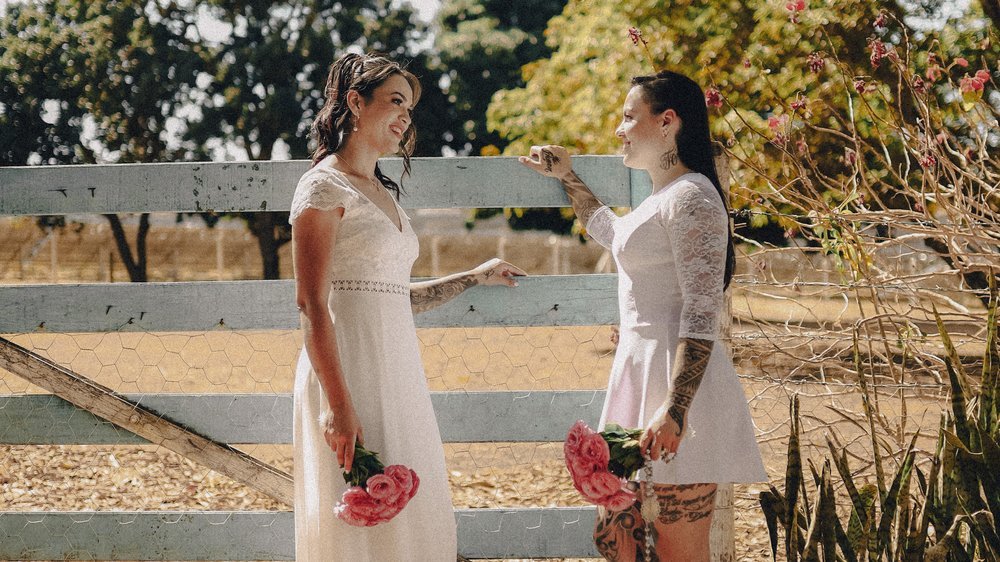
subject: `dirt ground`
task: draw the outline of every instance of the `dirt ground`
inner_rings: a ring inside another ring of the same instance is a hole
[[[869,469],[864,465],[865,434],[856,424],[862,408],[854,384],[837,375],[834,355],[826,366],[805,365],[792,354],[780,354],[780,341],[759,337],[761,316],[796,327],[797,345],[808,347],[823,343],[813,333],[854,321],[863,311],[836,295],[801,296],[789,303],[785,293],[737,290],[733,297],[734,327],[733,347],[771,481],[783,481],[789,400],[795,394],[801,399],[805,453],[821,463],[829,434],[851,450],[858,469]],[[153,446],[103,447],[75,446],[0,446],[0,499],[7,510],[243,510],[284,509],[272,500],[175,454]],[[13,340],[121,392],[290,392],[302,336],[297,332],[208,332],[204,333],[18,334]],[[425,369],[432,390],[543,390],[604,389],[614,351],[611,326],[561,328],[487,328],[429,329],[419,330]],[[569,483],[559,444],[545,443],[446,444],[448,466],[455,507],[531,507],[584,505]],[[609,270],[597,245],[566,244],[543,237],[510,237],[501,244],[495,236],[460,234],[421,238],[422,255],[413,272],[420,276],[466,268],[499,253],[533,273],[571,273]],[[108,238],[96,224],[62,235],[58,265],[46,258],[44,241],[24,226],[0,225],[0,237],[19,246],[0,257],[0,283],[122,280],[124,274],[109,252],[95,242]],[[253,241],[234,229],[220,238],[204,229],[159,229],[153,241],[154,279],[253,278]],[[943,392],[939,385],[909,384],[883,387],[880,395],[886,420],[906,433],[915,427],[936,425]],[[735,487],[736,551],[737,560],[770,560],[766,527],[756,499],[764,484]],[[245,450],[287,471],[292,467],[288,446],[248,446]],[[19,379],[0,370],[0,395],[38,392]],[[285,247],[283,273],[287,278],[290,260]]]

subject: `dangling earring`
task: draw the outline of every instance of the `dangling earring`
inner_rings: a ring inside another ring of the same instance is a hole
[[[354,118],[353,132],[357,132],[358,131],[358,127],[357,124],[359,120],[359,116],[356,115]]]

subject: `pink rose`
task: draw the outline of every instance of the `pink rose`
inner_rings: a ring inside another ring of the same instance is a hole
[[[369,493],[360,487],[351,487],[343,494],[341,502],[335,506],[334,511],[336,516],[349,524],[356,526],[372,526],[380,522],[382,511],[382,505],[371,497]]]
[[[962,57],[957,57],[954,61],[954,63],[963,68],[967,68],[969,64],[968,60]]]
[[[412,499],[416,494],[420,484],[420,480],[415,471],[409,468],[411,478],[413,483],[408,496],[408,500]]]
[[[400,489],[401,493],[405,493],[408,497],[410,491],[413,486],[413,480],[412,471],[403,465],[391,465],[384,468],[383,474],[393,479]]]
[[[382,503],[391,504],[395,504],[400,495],[403,491],[395,479],[385,474],[377,474],[368,478],[366,485],[369,494],[376,500]]]
[[[583,440],[586,435],[593,433],[583,420],[576,422],[570,429],[564,444],[564,451],[578,451]]]
[[[600,434],[594,433],[585,437],[580,450],[581,456],[585,459],[593,463],[602,467],[606,467],[610,459],[610,452],[608,444]]]
[[[609,472],[605,471],[595,473],[581,482],[584,496],[596,502],[613,495],[622,489],[622,483],[620,479]]]
[[[991,76],[990,71],[983,69],[977,71],[975,75],[975,79],[984,84],[990,81]]]
[[[634,493],[628,490],[623,489],[608,498],[603,504],[607,509],[614,511],[623,511],[631,507],[636,502],[636,497]]]
[[[578,454],[567,459],[567,466],[574,479],[583,478],[587,477],[597,471],[606,470],[606,464],[603,465]]]

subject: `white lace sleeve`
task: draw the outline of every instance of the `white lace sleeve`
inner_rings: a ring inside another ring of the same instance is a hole
[[[588,235],[603,247],[610,249],[614,236],[613,226],[614,222],[618,217],[608,206],[602,206],[593,213],[585,226]]]
[[[685,182],[674,187],[677,191],[666,206],[664,218],[675,263],[683,301],[679,329],[679,337],[714,341],[718,339],[718,320],[724,304],[724,275],[726,262],[729,224],[725,209],[717,193],[692,182]]]
[[[347,209],[357,200],[358,196],[354,191],[338,182],[326,174],[306,173],[300,180],[293,197],[289,219],[289,223],[293,224],[305,209],[310,208],[321,210],[329,210],[340,207]]]

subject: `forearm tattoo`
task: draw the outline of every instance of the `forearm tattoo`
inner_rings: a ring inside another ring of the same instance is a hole
[[[660,168],[666,171],[678,165],[679,161],[679,156],[676,148],[672,148],[660,156]]]
[[[570,174],[560,180],[578,218],[585,228],[591,217],[603,204],[591,191],[581,179],[577,176],[575,172],[570,172]]]
[[[645,539],[646,527],[642,518],[638,503],[623,511],[603,510],[603,515],[598,518],[594,532],[595,545],[598,551],[606,560],[614,562],[646,562],[645,555]],[[651,562],[658,562],[658,558],[654,552]]]
[[[668,414],[676,423],[678,427],[677,437],[683,434],[685,417],[706,371],[713,347],[714,341],[689,338],[681,338],[677,350],[677,361],[674,367],[675,373]]]
[[[410,296],[411,308],[414,313],[421,313],[437,307],[453,299],[470,287],[479,284],[476,276],[472,274],[465,274],[448,279],[429,282],[415,287],[411,285]]]
[[[712,515],[717,488],[717,484],[689,484],[683,485],[653,486],[660,508],[660,512],[657,518],[657,522],[665,525],[681,521],[696,522]]]

